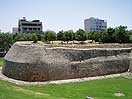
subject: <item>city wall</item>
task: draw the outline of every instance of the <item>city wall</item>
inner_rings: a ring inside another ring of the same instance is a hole
[[[2,69],[2,73],[8,77],[20,80],[29,81],[47,81],[54,80],[71,79],[87,77],[105,75],[116,73],[126,72],[130,67],[131,69],[131,47],[121,47],[113,48],[109,47],[101,48],[93,47],[91,48],[87,47],[83,48],[75,47],[74,48],[68,47],[56,47],[44,45],[42,46],[33,44],[29,45],[19,43],[15,43],[6,55],[4,59],[5,63],[4,62],[4,66]]]

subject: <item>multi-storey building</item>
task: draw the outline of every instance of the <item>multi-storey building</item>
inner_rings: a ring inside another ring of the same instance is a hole
[[[38,21],[40,20],[27,21],[25,17],[24,16],[22,20],[21,18],[18,22],[18,29],[19,33],[29,33],[38,32],[42,32],[42,22]]]
[[[84,22],[84,30],[87,31],[97,31],[102,30],[107,28],[107,22],[108,21],[99,19],[92,17],[88,19],[85,19]]]

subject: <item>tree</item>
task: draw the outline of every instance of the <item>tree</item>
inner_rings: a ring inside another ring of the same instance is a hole
[[[38,39],[37,35],[35,33],[31,35],[33,36],[32,37],[33,43],[37,43]]]
[[[63,37],[65,42],[66,40],[68,45],[68,42],[73,40],[73,31],[69,30],[70,31],[65,31]]]
[[[75,36],[75,32],[74,34],[73,30],[69,30],[68,32],[70,33],[71,37],[71,39],[69,40],[73,41],[74,44]]]
[[[55,41],[56,39],[56,33],[52,31],[49,31],[45,33],[45,40],[48,41],[49,41],[49,44],[51,40],[53,44],[54,39]]]
[[[59,31],[57,34],[57,40],[64,41],[64,32],[63,31]],[[61,43],[62,43],[62,42],[61,41]]]
[[[24,38],[22,33],[16,33],[18,34],[14,34],[13,37],[14,38],[13,40],[14,44],[16,41],[24,41]]]
[[[78,41],[85,41],[87,38],[85,31],[81,29],[80,29],[76,32],[75,37],[75,39]]]
[[[115,41],[115,29],[110,27],[110,28],[107,29],[102,32],[102,42],[107,43],[114,43]]]
[[[96,42],[100,42],[102,38],[102,31],[91,31],[86,34],[88,35],[87,38],[93,40],[91,41],[95,40]]]
[[[42,42],[46,41],[45,38],[45,32],[41,34],[41,40]]]
[[[23,36],[23,40],[26,41],[33,41],[33,37],[31,36],[34,34],[30,33],[24,33]]]
[[[130,42],[132,42],[132,30],[129,30],[129,32]]]
[[[128,28],[125,26],[118,26],[120,27],[116,27],[115,30],[115,42],[120,43],[129,43],[130,41],[130,37],[128,33],[129,33],[126,29]]]
[[[13,43],[13,35],[10,33],[0,33],[0,48],[5,51],[7,52]]]
[[[37,37],[38,37],[38,41],[41,41],[43,36],[43,33],[36,33]]]

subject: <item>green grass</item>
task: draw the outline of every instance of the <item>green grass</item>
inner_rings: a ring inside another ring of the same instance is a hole
[[[0,81],[0,99],[85,99],[86,97],[87,96],[94,97],[94,99],[132,99],[132,79],[128,79],[121,77],[117,78],[115,78],[99,80],[91,81],[87,82],[75,83],[62,84],[58,85],[52,84],[54,85],[36,86],[30,86],[18,85],[3,81]],[[117,97],[112,94],[116,93],[117,92],[121,92],[125,94],[127,95],[122,97]]]
[[[72,83],[57,85],[53,84],[55,85],[37,86],[26,86],[18,85],[0,80],[0,99],[85,99],[87,95],[88,96],[93,97],[96,99],[132,99],[132,93],[131,95],[132,89],[132,79],[128,79],[120,77],[121,78],[116,78],[100,80],[86,82],[76,83]],[[127,95],[123,97],[117,97],[112,94],[116,93],[118,92],[121,92]],[[0,58],[0,66],[3,66],[3,58]]]
[[[0,67],[3,66],[3,57],[0,57]]]

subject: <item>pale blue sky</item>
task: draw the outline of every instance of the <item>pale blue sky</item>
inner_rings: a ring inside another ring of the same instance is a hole
[[[39,19],[43,22],[43,29],[44,31],[48,29],[56,31],[63,30],[76,30],[80,28],[84,29],[83,28],[83,20],[90,17],[94,17],[107,20],[108,24],[108,27],[113,27],[121,25],[125,25],[128,26],[128,29],[132,29],[132,0],[0,0],[0,14],[1,12],[0,19],[0,29],[5,32],[7,31],[11,31],[12,29],[12,27],[16,27],[18,19],[23,17],[24,15],[28,20]]]

